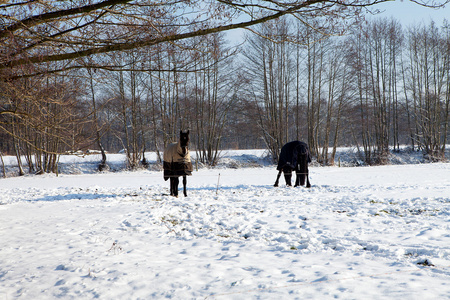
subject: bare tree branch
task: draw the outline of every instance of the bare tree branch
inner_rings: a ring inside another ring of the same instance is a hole
[[[5,70],[1,76],[5,79],[41,73],[40,64],[61,61],[71,62],[70,68],[83,63],[77,59],[99,54],[143,48],[169,42],[178,42],[195,37],[242,28],[246,28],[285,16],[291,15],[305,23],[321,18],[323,25],[316,29],[324,34],[342,33],[351,22],[359,19],[363,9],[388,0],[328,0],[282,1],[275,0],[265,1],[247,1],[219,0],[208,2],[196,0],[186,2],[174,0],[170,3],[151,0],[107,0],[84,6],[61,9],[67,3],[56,1],[41,1],[37,4],[46,4],[37,15],[25,16],[31,13],[28,2],[0,5],[0,31],[0,70]],[[416,3],[429,7],[439,7],[449,2],[450,0],[436,1],[429,3],[424,0],[411,0]],[[15,67],[27,67],[30,71],[16,72]],[[52,3],[58,10],[47,12]],[[62,69],[48,65],[45,69]]]
[[[9,26],[4,29],[0,30],[0,37],[5,37],[9,34],[21,28],[27,28],[66,16],[83,14],[109,6],[119,4],[130,2],[132,0],[110,0],[106,1],[103,1],[99,3],[65,10],[61,10],[53,12],[33,16],[17,22]]]

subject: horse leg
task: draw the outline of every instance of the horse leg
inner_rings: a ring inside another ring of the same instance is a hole
[[[169,178],[170,184],[170,196],[173,196],[173,187],[174,183],[173,181],[173,177],[171,177]]]
[[[306,159],[305,159],[301,161],[300,170],[300,184],[303,186],[305,183],[305,178],[306,180],[306,187],[308,188],[312,187],[311,186],[309,179],[309,178],[308,160]]]
[[[305,181],[306,175],[305,176],[304,172],[302,172],[299,174],[300,178],[300,184],[301,186],[305,185]]]
[[[301,176],[299,168],[298,170],[298,165],[295,169],[296,177],[296,179],[294,187],[296,187],[300,185],[300,176]]]
[[[280,176],[281,176],[282,171],[281,169],[278,173],[275,184],[274,183],[274,187],[278,187],[279,181]]]
[[[306,160],[305,163],[305,167],[303,172],[305,177],[306,177],[306,187],[308,188],[312,187],[311,186],[309,179],[309,173],[308,164],[308,160]]]
[[[299,158],[299,175],[300,179],[299,182],[301,186],[304,186],[305,184],[305,180],[307,177],[308,170],[307,165],[306,156],[301,156],[303,157]]]
[[[178,195],[178,177],[171,177],[171,195],[175,197],[179,196]]]
[[[305,171],[306,175],[306,187],[308,188],[312,187],[311,186],[309,179],[309,172],[307,164],[306,165],[306,173]]]
[[[186,188],[187,184],[187,179],[185,174],[183,177],[183,188],[184,196],[187,197],[187,192]]]
[[[286,183],[287,186],[291,186],[292,170],[284,170],[284,175]]]
[[[179,179],[178,177],[174,177],[174,181],[173,194],[174,192],[173,196],[178,197],[178,191]]]

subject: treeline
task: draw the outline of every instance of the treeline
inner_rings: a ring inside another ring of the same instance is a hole
[[[344,37],[321,39],[310,29],[286,22],[279,22],[264,26],[268,40],[257,36],[250,37],[248,45],[243,50],[247,77],[250,81],[247,99],[254,98],[259,112],[257,121],[266,143],[274,156],[286,140],[301,139],[307,141],[314,155],[322,164],[333,164],[337,146],[355,145],[367,164],[383,164],[387,162],[390,145],[395,151],[405,144],[422,151],[427,158],[434,161],[443,159],[448,136],[450,91],[450,26],[439,28],[433,23],[426,25],[420,25],[405,29],[395,20],[380,19],[365,23]],[[281,42],[282,38],[293,35],[304,36],[306,46]]]
[[[383,164],[387,162],[390,147],[397,151],[404,144],[424,153],[425,157],[433,161],[443,160],[448,137],[450,92],[450,25],[438,26],[434,23],[404,28],[394,19],[379,19],[363,23],[344,36],[324,36],[312,27],[288,18],[282,18],[258,25],[258,35],[249,33],[244,44],[232,47],[222,33],[193,37],[176,44],[166,43],[78,59],[87,67],[65,70],[62,62],[52,62],[52,70],[61,63],[60,71],[20,77],[0,83],[0,154],[17,155],[21,175],[27,172],[56,172],[60,153],[91,149],[101,150],[103,154],[102,168],[107,165],[107,152],[125,151],[130,169],[146,163],[145,152],[160,150],[168,143],[176,139],[180,129],[191,129],[191,148],[198,152],[199,163],[216,165],[221,149],[245,149],[266,147],[275,160],[282,145],[291,139],[307,141],[313,154],[321,164],[333,165],[337,146],[356,146],[366,164]],[[25,166],[18,157],[25,157]]]

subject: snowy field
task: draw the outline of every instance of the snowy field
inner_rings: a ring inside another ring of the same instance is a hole
[[[92,171],[98,156],[82,158],[67,157],[62,160],[62,174],[1,178],[0,185],[0,300],[21,299],[346,299],[450,299],[450,163],[396,165],[372,167],[310,167],[312,189],[285,187],[283,177],[279,188],[272,187],[276,176],[276,168],[261,158],[262,152],[224,153],[223,166],[213,169],[202,168],[188,178],[188,197],[167,197],[169,184],[163,180],[161,171],[155,169],[132,172],[123,171],[100,173]]]

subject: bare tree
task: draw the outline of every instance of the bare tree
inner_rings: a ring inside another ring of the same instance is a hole
[[[27,2],[9,1],[0,5],[2,27],[0,33],[2,48],[0,56],[0,69],[15,68],[12,72],[3,72],[2,77],[9,78],[40,73],[44,71],[39,67],[44,63],[52,61],[64,61],[64,65],[56,66],[51,72],[83,67],[78,58],[118,51],[122,51],[156,45],[161,43],[178,41],[198,36],[240,28],[246,28],[285,16],[290,15],[306,23],[313,19],[318,19],[322,16],[327,16],[318,30],[330,34],[342,33],[345,28],[359,20],[367,9],[386,0],[359,0],[354,2],[321,0],[292,2],[280,1],[213,1],[207,2],[199,1],[174,1],[170,3],[139,0],[101,0],[86,2],[66,1],[49,1]],[[431,3],[419,1],[420,4],[433,7],[442,6],[446,3]],[[19,72],[17,68],[31,64],[35,66],[25,72]],[[44,53],[37,50],[51,46],[53,51]],[[114,65],[106,65],[96,66],[114,69]]]
[[[389,148],[391,141],[398,146],[398,132],[399,108],[398,101],[399,94],[398,85],[401,80],[399,69],[402,41],[401,26],[393,20],[382,19],[376,21],[372,21],[361,27],[360,32],[355,32],[349,41],[352,46],[348,54],[353,58],[349,62],[353,72],[358,93],[356,104],[359,108],[360,114],[360,122],[358,131],[361,139],[356,138],[355,142],[362,140],[365,162],[369,164],[384,164],[388,162]]]
[[[312,156],[317,156],[319,153],[319,141],[320,143],[319,131],[321,127],[322,117],[324,111],[322,106],[325,102],[324,97],[325,73],[326,75],[325,59],[327,48],[326,43],[329,43],[329,40],[324,41],[320,40],[322,34],[311,28],[307,28],[306,40],[307,40],[307,91],[306,95],[307,105],[308,142],[308,143]]]
[[[58,164],[59,154],[72,147],[80,147],[92,138],[82,128],[90,122],[86,117],[86,108],[81,100],[82,95],[79,88],[83,84],[79,81],[74,80],[68,81],[63,76],[46,77],[45,80],[29,79],[23,79],[12,84],[5,84],[3,92],[10,111],[9,118],[0,126],[1,130],[12,137],[15,154],[17,158],[20,176],[24,174],[22,158],[24,158],[30,172],[42,173],[47,172],[58,172]]]
[[[448,30],[441,33],[434,23],[427,27],[416,27],[411,29],[409,33],[409,44],[410,70],[408,86],[408,90],[412,103],[412,107],[415,124],[415,141],[424,152],[425,156],[431,160],[440,160],[444,158],[445,144],[447,137],[449,106],[448,102],[449,86],[448,68],[449,64],[449,47]]]
[[[289,130],[292,124],[290,119],[292,106],[291,103],[291,91],[293,87],[293,58],[291,55],[291,46],[287,41],[288,32],[289,25],[287,20],[279,20],[261,25],[259,31],[264,33],[264,37],[257,35],[249,36],[249,46],[244,52],[247,77],[251,78],[253,96],[260,110],[258,123],[262,131],[265,142],[274,160],[277,160],[279,151],[284,143],[286,143],[290,138]]]
[[[203,160],[208,163],[215,163],[229,112],[237,110],[231,104],[244,103],[253,112],[267,145],[275,159],[282,144],[292,139],[299,139],[306,131],[311,149],[322,163],[332,163],[336,147],[340,142],[342,117],[346,119],[355,143],[362,144],[366,163],[386,162],[389,144],[399,149],[403,117],[408,120],[412,140],[433,159],[442,158],[448,137],[449,89],[449,56],[448,27],[441,31],[432,26],[422,31],[418,29],[410,33],[408,50],[402,52],[402,32],[395,22],[384,21],[361,26],[359,32],[354,32],[348,44],[349,51],[340,51],[338,40],[329,38],[331,34],[341,34],[360,20],[364,12],[383,0],[331,1],[316,0],[299,2],[273,1],[175,1],[168,3],[141,0],[47,1],[9,1],[0,3],[0,135],[8,137],[7,148],[17,156],[21,174],[27,164],[31,172],[55,170],[60,152],[86,147],[97,140],[99,148],[126,147],[129,166],[135,168],[144,157],[145,149],[157,150],[177,135],[180,129],[195,126],[195,139]],[[253,93],[240,95],[226,68],[228,54],[219,33],[235,28],[246,28],[257,35],[250,38],[246,53],[247,77],[235,76]],[[100,69],[111,77],[109,93],[105,92],[107,83],[95,86],[95,75]],[[343,113],[345,111],[358,112],[358,120]],[[82,67],[88,70],[88,78],[78,71]],[[426,6],[438,7],[442,4],[434,2]],[[108,124],[109,130],[102,131],[102,124]],[[351,109],[345,106],[353,99]],[[357,95],[348,92],[352,87]]]
[[[93,70],[90,68],[87,69],[88,73],[90,86],[90,90],[92,99],[92,107],[93,125],[95,130],[96,136],[96,141],[99,148],[101,152],[102,158],[101,162],[99,163],[98,170],[101,171],[108,169],[106,152],[101,141],[101,131],[99,121],[97,106],[96,96],[94,84],[94,77]]]
[[[389,152],[389,146],[391,138],[391,127],[395,133],[398,127],[396,114],[398,113],[397,86],[399,79],[399,74],[397,71],[397,66],[401,52],[401,27],[397,21],[383,19],[377,22],[374,22],[370,28],[369,54],[370,62],[370,83],[372,90],[371,94],[374,113],[375,136],[377,155],[377,162],[383,164],[387,163]],[[394,135],[394,145],[399,135]]]
[[[190,111],[190,122],[194,130],[194,137],[196,146],[197,156],[200,162],[210,165],[215,165],[219,157],[219,148],[224,128],[227,123],[227,116],[230,108],[233,104],[233,96],[236,92],[237,88],[237,80],[231,75],[236,73],[230,66],[233,66],[233,57],[235,53],[229,49],[225,47],[225,42],[223,34],[215,34],[206,38],[198,39],[197,45],[202,45],[203,53],[197,56],[199,70],[193,73],[192,84],[186,85],[190,91],[186,96],[190,107],[186,107],[185,111]]]
[[[333,47],[334,51],[328,51],[326,58],[326,63],[327,71],[325,77],[326,86],[325,84],[326,106],[325,121],[314,125],[318,127],[322,125],[324,127],[321,131],[321,136],[319,139],[322,144],[322,150],[318,157],[318,161],[326,165],[334,165],[336,151],[340,141],[339,138],[341,130],[341,122],[344,109],[348,101],[347,99],[353,97],[351,90],[351,73],[348,66],[346,53],[347,45],[344,41],[333,40],[329,46]],[[333,148],[329,156],[329,147]]]

